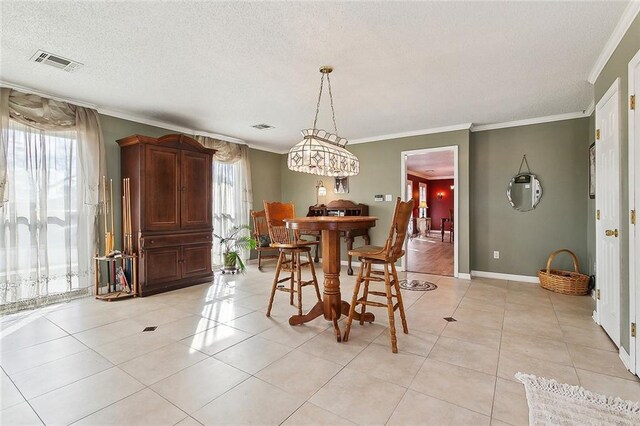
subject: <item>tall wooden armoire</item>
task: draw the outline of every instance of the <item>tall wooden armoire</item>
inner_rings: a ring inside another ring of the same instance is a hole
[[[172,134],[157,138],[135,135],[117,141],[121,150],[121,178],[130,178],[133,246],[139,257],[138,278],[140,295],[144,296],[204,282],[213,276],[211,260],[212,250],[212,156],[216,151],[205,148],[195,140],[183,135]]]

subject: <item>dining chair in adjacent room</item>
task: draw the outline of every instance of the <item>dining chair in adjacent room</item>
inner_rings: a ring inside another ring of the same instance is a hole
[[[453,243],[454,241],[454,224],[455,226],[454,219],[454,209],[449,209],[449,214],[450,234],[450,242]]]
[[[302,288],[308,285],[314,286],[318,301],[322,300],[311,255],[311,248],[316,245],[317,241],[308,241],[301,239],[298,232],[287,229],[284,220],[296,217],[293,203],[268,202],[264,201],[265,216],[272,247],[279,249],[279,254],[268,306],[266,316],[270,317],[276,290],[290,293],[290,304],[294,305],[294,293],[297,293],[297,301],[298,315],[302,315]],[[311,280],[302,281],[302,270],[305,266],[310,268]],[[279,278],[282,271],[289,273],[289,277]],[[307,260],[302,262],[301,255],[306,254]],[[288,287],[281,283],[289,281]]]
[[[360,318],[363,318],[367,306],[380,307],[386,307],[388,311],[392,352],[397,353],[397,341],[395,325],[395,311],[399,310],[404,334],[408,334],[408,329],[397,272],[395,264],[405,253],[404,244],[414,201],[402,202],[398,196],[388,238],[384,246],[365,246],[349,250],[349,255],[360,258],[360,267],[356,281],[343,341],[347,342],[357,305],[361,306]],[[384,291],[374,290],[369,290],[370,281],[384,283]],[[370,295],[385,297],[386,303],[369,300]],[[372,270],[372,265],[381,265],[383,270]],[[362,285],[363,289],[362,297],[358,297]],[[359,324],[363,325],[365,321],[361,319]],[[398,301],[394,305],[393,298]]]

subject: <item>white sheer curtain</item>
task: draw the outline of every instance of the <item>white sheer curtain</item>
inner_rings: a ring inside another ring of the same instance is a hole
[[[102,138],[97,111],[2,88],[0,92],[0,138],[0,313],[58,301],[88,293],[91,286],[91,259],[97,245],[95,229],[98,178],[104,169]]]
[[[218,150],[214,156],[213,166],[213,223],[214,231],[217,235],[226,236],[233,226],[250,226],[250,213],[252,209],[252,193],[248,146],[214,139],[202,136],[195,137],[203,146]],[[214,241],[213,252],[213,263],[217,265],[223,264],[223,257],[219,241]],[[243,250],[240,255],[244,261],[249,258],[249,250]]]

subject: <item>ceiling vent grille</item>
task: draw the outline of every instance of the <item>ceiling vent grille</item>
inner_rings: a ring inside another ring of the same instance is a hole
[[[75,71],[83,66],[83,64],[75,61],[58,56],[42,50],[38,50],[31,58],[30,60],[39,63],[48,65],[67,72],[71,72]]]
[[[252,127],[259,130],[265,130],[272,129],[275,127],[267,124],[262,123],[260,124],[253,125],[250,127]]]

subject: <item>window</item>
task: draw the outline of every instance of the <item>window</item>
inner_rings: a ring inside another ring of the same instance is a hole
[[[245,226],[249,224],[249,213],[251,206],[247,189],[247,181],[246,168],[242,159],[231,164],[213,160],[213,226],[215,234],[225,237],[233,226]],[[221,266],[224,262],[219,240],[214,240],[212,264]],[[248,258],[249,252],[241,253],[243,259]],[[249,234],[249,231],[244,231],[244,235]]]
[[[87,286],[87,280],[78,279],[88,275],[89,264],[86,249],[86,220],[82,219],[82,198],[78,182],[78,160],[76,131],[44,131],[10,120],[8,136],[8,199],[0,209],[0,308],[7,309],[7,305],[45,303],[53,297],[67,294]]]

